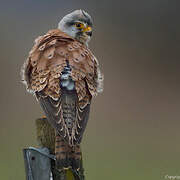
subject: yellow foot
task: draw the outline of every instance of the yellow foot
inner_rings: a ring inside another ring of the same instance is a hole
[[[72,167],[70,166],[69,167],[65,167],[63,168],[64,170],[68,170]]]
[[[42,119],[45,119],[46,117],[47,116],[42,116]]]
[[[77,168],[77,171],[81,170],[79,169],[81,168]]]

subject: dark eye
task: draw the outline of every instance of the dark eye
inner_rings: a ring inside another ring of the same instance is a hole
[[[81,23],[76,23],[76,27],[80,28],[81,27]]]
[[[79,29],[84,28],[84,25],[82,23],[78,22],[74,24],[76,25],[75,26]]]

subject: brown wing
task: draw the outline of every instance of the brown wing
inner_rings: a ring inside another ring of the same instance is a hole
[[[36,92],[36,95],[40,104],[46,115],[51,125],[55,128],[59,135],[60,135],[68,142],[70,146],[73,146],[80,143],[85,129],[86,127],[89,115],[90,107],[90,103],[86,105],[83,109],[78,106],[78,103],[76,93],[66,96],[65,94],[62,94],[60,98],[56,101],[49,97],[50,96],[44,97],[43,98],[42,92]]]
[[[27,89],[37,95],[37,97],[50,123],[59,133],[62,136],[66,139],[67,134],[72,134],[67,139],[72,146],[74,142],[75,143],[80,143],[83,133],[87,123],[89,112],[91,97],[97,95],[98,80],[97,75],[98,66],[97,61],[88,48],[75,40],[71,38],[67,35],[59,30],[50,30],[46,35],[42,36],[35,40],[35,44],[31,51],[30,50],[29,56],[23,67],[23,80],[27,87]],[[68,132],[67,122],[63,122],[62,109],[62,92],[60,88],[60,77],[63,70],[66,65],[66,61],[69,61],[69,64],[72,70],[71,73],[72,78],[75,83],[76,93],[77,98],[73,98],[76,106],[76,117],[73,126],[73,132]]]

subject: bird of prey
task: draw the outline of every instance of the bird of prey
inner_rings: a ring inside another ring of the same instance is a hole
[[[55,130],[56,137],[55,148],[55,155],[60,167],[64,168],[71,167],[77,169],[79,168],[79,162],[81,159],[80,143],[87,124],[90,109],[91,99],[101,92],[103,79],[99,67],[98,61],[89,49],[88,47],[88,43],[92,35],[93,24],[91,16],[86,12],[82,10],[77,10],[62,18],[58,25],[58,28],[49,31],[44,35],[37,38],[33,47],[29,54],[29,55],[22,68],[22,79],[26,86],[28,91],[34,94],[39,102],[47,118],[49,123]]]

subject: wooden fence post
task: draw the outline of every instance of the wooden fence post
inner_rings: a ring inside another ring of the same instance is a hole
[[[46,118],[40,118],[36,120],[36,130],[37,140],[39,147],[45,147],[49,149],[50,153],[54,155],[55,153],[55,133],[54,128],[52,128],[50,124],[48,122]],[[75,172],[74,171],[70,169],[59,172],[56,167],[55,165],[55,161],[53,160],[51,160],[51,164],[53,177],[53,180],[83,180],[85,179],[84,174],[83,163],[81,162],[82,163],[81,166],[82,167],[79,171]]]

